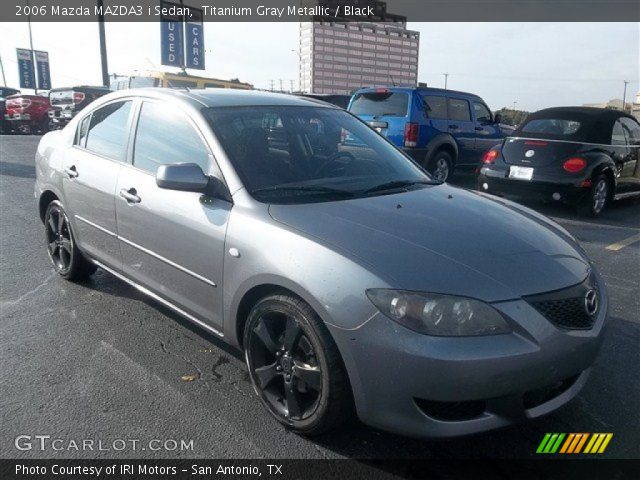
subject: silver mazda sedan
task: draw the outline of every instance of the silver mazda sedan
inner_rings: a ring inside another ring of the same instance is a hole
[[[569,233],[543,216],[514,203],[437,182],[380,135],[346,111],[315,100],[276,94],[227,90],[180,91],[145,89],[109,93],[86,108],[65,129],[44,135],[38,148],[36,194],[51,262],[58,273],[69,281],[84,278],[100,267],[245,352],[246,364],[256,392],[266,409],[281,423],[302,434],[318,434],[356,416],[369,425],[413,436],[446,437],[482,431],[547,414],[570,400],[582,389],[601,344],[608,303],[604,285],[595,267]]]

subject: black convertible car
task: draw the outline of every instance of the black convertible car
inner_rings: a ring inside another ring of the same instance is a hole
[[[640,125],[635,118],[620,111],[585,107],[560,107],[541,110],[529,116],[522,125],[499,145],[485,153],[480,171],[478,186],[479,190],[498,195],[561,201],[578,206],[579,213],[589,216],[597,216],[610,201],[628,196],[640,194]]]

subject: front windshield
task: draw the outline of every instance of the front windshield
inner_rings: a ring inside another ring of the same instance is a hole
[[[212,128],[247,189],[257,200],[269,203],[300,203],[335,200],[358,196],[388,193],[400,189],[419,188],[422,183],[429,183],[430,177],[372,129],[345,111],[331,108],[298,106],[207,107],[204,112]]]

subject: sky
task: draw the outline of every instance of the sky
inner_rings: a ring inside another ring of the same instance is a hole
[[[434,87],[444,87],[444,72],[449,73],[448,88],[472,92],[482,96],[493,110],[508,106],[531,111],[552,106],[605,102],[623,96],[624,80],[628,80],[627,101],[633,100],[640,89],[640,23],[412,23],[407,27],[420,32],[420,54],[418,80]],[[210,22],[205,24],[206,76],[225,79],[236,78],[267,90],[273,79],[277,88],[281,78],[286,89],[292,79],[297,79],[297,23],[228,23]],[[82,84],[101,84],[97,23],[33,23],[34,49],[50,51],[52,86],[61,87]],[[160,27],[157,23],[106,23],[109,73],[129,73],[134,70],[160,69]],[[8,86],[17,86],[18,78],[15,48],[29,48],[27,23],[0,23],[0,52]]]

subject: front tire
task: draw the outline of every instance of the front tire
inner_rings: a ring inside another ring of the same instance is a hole
[[[48,205],[44,219],[47,250],[55,271],[61,276],[68,280],[81,280],[88,277],[96,271],[96,266],[84,257],[77,247],[71,225],[61,202],[55,199]]]
[[[441,150],[436,152],[432,158],[427,163],[427,170],[432,176],[436,180],[443,182],[448,181],[452,176],[454,168],[454,163],[452,157],[447,151]]]
[[[608,203],[610,194],[610,183],[605,175],[600,175],[595,178],[590,188],[588,193],[578,206],[578,213],[583,216],[592,217],[596,217],[600,215]]]
[[[283,425],[301,434],[316,435],[337,427],[353,416],[353,403],[349,382],[337,348],[322,321],[308,304],[295,297],[285,294],[268,296],[258,302],[250,312],[244,331],[245,358],[255,391],[268,411]]]

